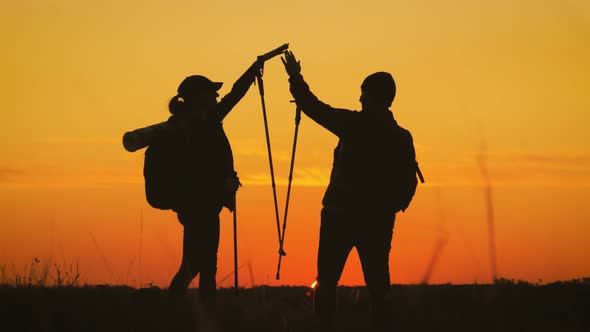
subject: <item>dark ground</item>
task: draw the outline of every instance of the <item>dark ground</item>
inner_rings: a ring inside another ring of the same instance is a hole
[[[164,290],[156,288],[137,289],[126,287],[102,286],[88,287],[0,287],[0,330],[7,331],[237,331],[301,331],[310,332],[317,331],[312,313],[311,289],[303,287],[259,287],[241,290],[237,296],[232,289],[220,289],[218,299],[218,312],[215,319],[206,320],[196,301],[197,291],[192,289],[185,302],[175,304],[168,299]],[[542,285],[503,280],[491,285],[393,285],[391,292],[394,305],[392,316],[397,331],[579,331],[590,332],[590,278]],[[340,287],[339,292],[339,308],[336,331],[370,331],[369,306],[364,287]]]

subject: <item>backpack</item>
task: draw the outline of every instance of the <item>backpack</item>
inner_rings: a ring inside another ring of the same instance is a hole
[[[182,166],[181,154],[178,147],[170,135],[161,135],[148,146],[145,152],[143,173],[145,182],[145,192],[147,201],[152,207],[163,210],[174,209],[178,204],[182,192],[180,187],[182,182],[181,173],[178,168]]]
[[[409,131],[399,126],[396,121],[392,119],[387,121],[361,121],[357,131],[340,139],[334,151],[332,171],[330,175],[330,182],[322,200],[324,206],[343,210],[352,209],[379,209],[396,212],[401,211],[405,212],[413,198],[416,191],[418,180],[416,176],[419,171],[415,154],[412,137]]]
[[[396,212],[400,211],[405,212],[412,200],[415,194],[419,178],[421,183],[424,183],[424,179],[418,166],[416,159],[415,151],[412,137],[409,131],[396,124],[393,130],[393,136],[395,155],[395,164],[393,177],[395,182],[394,189],[394,209]]]

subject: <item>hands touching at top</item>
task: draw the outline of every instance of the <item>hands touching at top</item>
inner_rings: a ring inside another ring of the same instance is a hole
[[[257,59],[250,68],[260,71],[263,69],[264,63],[264,62],[269,60],[281,54],[287,50],[288,48],[288,43],[286,43],[271,51],[257,57]]]
[[[300,75],[301,69],[300,61],[297,60],[292,51],[286,51],[283,53],[284,57],[281,57],[281,61],[283,62],[285,69],[287,73],[290,77],[295,77],[299,75]]]

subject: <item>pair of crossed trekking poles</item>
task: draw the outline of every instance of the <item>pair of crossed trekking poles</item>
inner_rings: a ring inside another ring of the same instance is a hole
[[[256,84],[258,87],[261,100],[262,109],[265,131],[267,150],[268,154],[274,205],[275,217],[276,221],[279,245],[277,270],[275,279],[280,280],[280,272],[282,257],[287,255],[284,249],[285,230],[286,230],[291,187],[293,174],[295,156],[299,125],[301,118],[301,111],[299,107],[296,107],[295,124],[294,138],[293,142],[287,189],[285,207],[283,219],[282,230],[281,229],[277,199],[276,187],[268,124],[264,94],[263,73],[263,65],[265,61],[283,53],[288,49],[288,44],[283,44],[278,48],[257,58],[262,61],[262,66],[256,75]],[[237,215],[235,207],[233,212],[234,256],[234,287],[237,294],[238,288],[237,229]],[[295,102],[293,99],[291,102]]]

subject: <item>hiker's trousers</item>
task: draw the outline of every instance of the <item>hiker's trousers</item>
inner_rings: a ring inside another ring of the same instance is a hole
[[[171,284],[170,288],[177,288],[180,292],[184,292],[192,280],[199,274],[199,295],[205,304],[214,306],[215,302],[217,261],[217,256],[220,232],[219,217],[220,209],[212,209],[208,211],[199,210],[178,212],[178,219],[184,228],[183,233],[183,249],[181,265]]]
[[[374,317],[379,325],[385,323],[379,321],[390,317],[388,295],[390,289],[389,256],[395,218],[395,213],[391,211],[347,211],[324,207],[321,213],[321,221],[317,268],[317,275],[318,287],[315,292],[316,296],[314,309],[321,319],[332,320],[336,309],[336,288],[349,254],[354,246],[357,250],[361,263],[364,278],[372,303]]]

